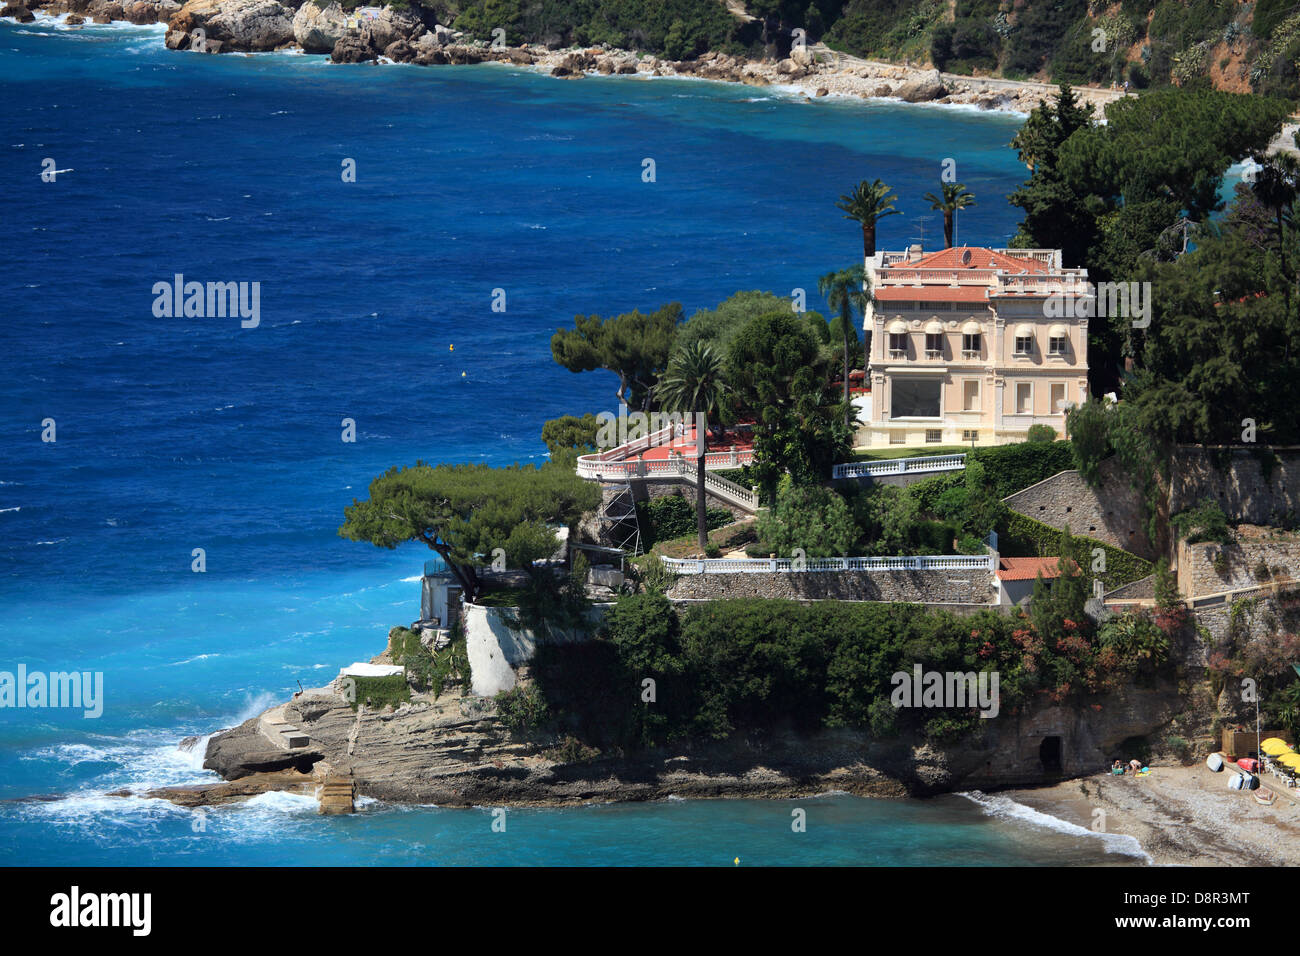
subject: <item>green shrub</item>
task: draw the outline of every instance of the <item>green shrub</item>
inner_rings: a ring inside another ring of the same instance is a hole
[[[658,555],[651,554],[639,559],[634,565],[642,588],[647,592],[663,593],[670,589],[679,575],[669,570]]]
[[[1205,498],[1197,505],[1173,515],[1170,519],[1170,525],[1180,536],[1186,538],[1188,544],[1211,542],[1226,544],[1232,541],[1233,535],[1228,525],[1226,516],[1218,504],[1210,498]]]
[[[602,754],[599,749],[585,745],[579,740],[571,735],[566,735],[558,745],[543,752],[542,756],[546,759],[559,763],[567,764],[588,763],[598,758]]]
[[[1054,701],[1111,690],[1119,679],[1143,669],[1153,672],[1167,654],[1168,638],[1146,618],[1116,619],[1106,642],[1094,640],[1078,599],[1056,589],[1033,617],[985,610],[969,617],[931,611],[919,605],[823,601],[806,604],[780,600],[736,599],[676,607],[659,595],[620,596],[595,641],[539,647],[533,673],[555,721],[585,745],[617,749],[646,747],[679,738],[716,738],[778,730],[813,731],[820,727],[860,728],[879,738],[908,733],[948,744],[981,726],[974,708],[895,708],[891,699],[895,675],[920,664],[929,671],[999,672],[1000,713],[1010,715],[1042,693]],[[652,701],[645,696],[650,685],[656,690]]]
[[[517,684],[512,689],[498,693],[495,699],[499,718],[508,729],[516,733],[523,733],[537,729],[545,724],[550,715],[546,700],[540,689],[535,684],[523,685]]]
[[[1057,435],[1056,430],[1050,426],[1043,424],[1033,424],[1028,430],[1027,440],[1030,442],[1055,442]]]
[[[697,534],[697,516],[694,504],[681,495],[673,494],[636,503],[642,535],[642,548],[649,550],[655,543]],[[730,523],[735,520],[730,511],[720,508],[706,508],[706,528],[711,531]]]
[[[756,524],[756,533],[761,540],[772,544],[781,556],[792,556],[796,549],[802,549],[809,558],[848,555],[858,533],[848,506],[843,498],[832,490],[819,486],[795,487],[787,476],[779,486],[775,502],[770,510],[761,512]]]
[[[389,635],[389,656],[393,662],[405,667],[408,682],[418,690],[433,692],[435,699],[440,696],[449,680],[459,681],[468,687],[471,677],[466,641],[460,622],[453,630],[451,642],[435,654],[421,642],[419,634],[406,628],[394,628]]]
[[[1064,471],[1075,468],[1070,442],[1064,440],[1051,442],[1027,442],[979,448],[972,453],[973,458],[984,465],[987,478],[998,498],[1002,499]]]
[[[355,699],[352,703],[353,710],[357,710],[362,704],[371,709],[395,708],[410,700],[410,691],[405,674],[387,676],[357,677],[351,678],[355,683]]]
[[[1026,557],[1049,556],[1056,554],[1060,535],[1059,530],[1014,511],[1008,511],[998,529],[998,549],[1000,554],[1010,557]],[[1095,576],[1101,577],[1108,591],[1152,574],[1155,568],[1151,562],[1109,544],[1082,536],[1076,536],[1076,541],[1089,556],[1095,548],[1101,548],[1105,556],[1105,572],[1098,575],[1092,574],[1090,561],[1085,561],[1083,569],[1089,580],[1087,587],[1091,588],[1091,579]]]

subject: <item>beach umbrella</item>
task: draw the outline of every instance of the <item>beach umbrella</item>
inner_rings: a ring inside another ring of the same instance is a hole
[[[1279,758],[1279,762],[1285,766],[1293,768],[1300,768],[1300,754],[1292,753],[1288,753],[1283,755]]]
[[[1281,739],[1275,737],[1264,740],[1260,745],[1263,752],[1271,756],[1276,756],[1292,752],[1290,747]]]

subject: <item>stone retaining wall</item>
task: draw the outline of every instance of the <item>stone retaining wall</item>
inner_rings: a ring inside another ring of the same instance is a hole
[[[1300,579],[1300,535],[1248,526],[1238,529],[1238,539],[1230,544],[1207,543],[1189,544],[1180,541],[1178,549],[1178,583],[1180,594],[1186,598],[1266,584],[1276,575]],[[1260,577],[1256,572],[1261,561],[1270,569],[1270,577]]]
[[[833,600],[980,605],[991,605],[995,599],[991,576],[985,571],[962,572],[944,571],[830,571],[818,572],[705,573],[679,576],[667,595],[674,600],[716,600],[730,598],[778,598],[800,600]]]
[[[1206,497],[1218,503],[1231,521],[1265,525],[1282,525],[1300,515],[1300,447],[1274,447],[1218,449],[1182,445],[1174,454],[1170,498],[1170,514],[1193,507]],[[1271,453],[1274,464],[1266,468],[1260,461]]]
[[[1144,528],[1139,498],[1112,459],[1101,466],[1102,484],[1097,490],[1088,486],[1076,470],[1065,471],[1005,498],[1004,503],[1012,510],[1058,529],[1068,525],[1072,534],[1090,537],[1152,561],[1158,556]]]

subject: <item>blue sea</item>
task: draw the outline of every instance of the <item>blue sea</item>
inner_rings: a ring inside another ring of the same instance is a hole
[[[881,221],[882,247],[939,236],[941,223],[923,201],[948,157],[980,202],[960,218],[961,241],[1004,244],[1018,220],[1003,199],[1025,175],[1008,143],[1020,122],[1015,116],[829,98],[810,103],[784,92],[685,80],[604,77],[565,82],[511,67],[330,66],[325,58],[288,54],[202,56],[165,51],[161,26],[64,26],[46,18],[28,26],[0,20],[0,192],[6,269],[0,351],[0,670],[103,671],[106,703],[98,720],[67,710],[0,709],[0,864],[541,864],[1086,864],[1142,861],[1137,845],[1060,823],[998,797],[875,802],[832,793],[800,801],[690,801],[509,812],[506,834],[492,833],[489,811],[365,805],[353,818],[319,817],[311,799],[275,794],[202,814],[109,791],[213,779],[176,742],[229,726],[383,648],[389,627],[418,617],[421,547],[385,551],[336,537],[343,508],[389,465],[428,461],[540,462],[542,422],[559,414],[614,409],[616,381],[603,373],[573,375],[552,363],[548,337],[577,314],[608,314],[680,301],[689,313],[743,289],[815,291],[817,277],[860,256],[860,232],[833,204],[857,180],[879,176],[896,189],[903,214]],[[260,283],[260,325],[243,329],[239,318],[155,317],[153,285],[185,279]],[[808,810],[807,833],[792,832],[791,808]],[[655,182],[641,181],[645,158],[655,159]],[[341,441],[346,418],[355,420],[356,442]],[[190,569],[201,547],[207,571]]]

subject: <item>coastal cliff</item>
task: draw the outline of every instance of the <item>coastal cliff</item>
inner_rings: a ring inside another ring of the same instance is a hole
[[[878,797],[923,796],[956,791],[1038,785],[1094,772],[1108,762],[1122,742],[1163,728],[1186,705],[1173,686],[1127,687],[1105,697],[1100,708],[1056,704],[980,722],[979,732],[956,745],[943,746],[901,738],[876,739],[859,730],[739,732],[726,741],[693,740],[623,756],[594,755],[563,735],[512,732],[498,714],[496,702],[451,684],[441,695],[419,694],[395,709],[353,706],[341,682],[309,690],[259,716],[213,736],[206,745],[204,767],[218,773],[225,782],[148,792],[187,806],[225,803],[272,789],[313,793],[329,779],[350,779],[358,796],[406,804],[550,806],[602,801],[633,801],[680,797],[790,797],[833,790]],[[268,720],[291,722],[311,741],[291,750],[274,744],[265,731]],[[1060,765],[1043,763],[1043,740],[1060,741]]]

